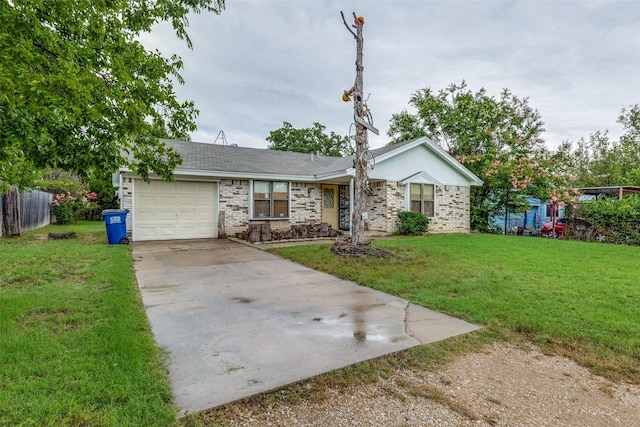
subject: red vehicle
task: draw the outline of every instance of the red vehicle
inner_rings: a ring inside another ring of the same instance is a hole
[[[555,222],[555,233],[552,234],[552,230],[554,229],[553,222],[548,222],[544,223],[541,229],[541,234],[548,237],[560,237],[564,236],[566,228],[566,218],[558,218]]]

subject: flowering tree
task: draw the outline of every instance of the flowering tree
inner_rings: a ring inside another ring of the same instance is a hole
[[[52,170],[43,175],[42,179],[36,180],[35,185],[39,190],[54,194],[54,199],[51,204],[50,209],[58,224],[67,224],[72,222],[77,219],[95,219],[101,210],[100,203],[100,196],[94,191],[92,191],[90,184],[82,180],[79,176],[65,172]]]
[[[82,189],[73,193],[69,191],[65,193],[59,193],[55,195],[51,205],[51,212],[55,217],[57,224],[68,224],[78,219],[82,218],[93,217],[94,213],[98,208],[96,193]]]
[[[552,189],[566,187],[566,174],[555,173],[565,153],[550,153],[545,147],[540,135],[544,129],[540,113],[529,106],[527,98],[518,98],[505,88],[498,99],[487,95],[484,89],[472,93],[464,81],[459,85],[453,84],[437,93],[428,88],[417,92],[409,99],[414,112],[405,111],[392,116],[389,132],[393,143],[426,135],[444,148],[460,162],[484,181],[483,187],[471,189],[471,226],[475,229],[487,229],[489,217],[494,214],[526,209],[527,201],[519,195],[527,194],[546,199],[550,197]]]
[[[51,204],[51,212],[55,218],[55,223],[62,225],[71,223],[74,219],[74,211],[76,210],[77,198],[69,193],[64,193],[56,194],[52,203]]]

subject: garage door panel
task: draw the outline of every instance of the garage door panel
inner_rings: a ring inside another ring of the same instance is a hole
[[[156,218],[158,221],[162,222],[166,221],[167,222],[172,222],[178,219],[178,216],[173,212],[161,211],[157,213]]]
[[[138,227],[139,227],[143,226],[142,222],[156,221],[157,219],[157,213],[155,212],[144,212],[136,211],[136,218],[138,222]]]
[[[150,185],[137,180],[134,187],[134,209],[135,213],[134,224],[135,232],[134,236],[135,240],[162,240],[217,237],[217,184],[208,182],[200,182],[178,181],[171,183],[160,181],[152,181]]]
[[[195,194],[193,195],[179,195],[177,199],[179,204],[183,205],[196,206],[197,198]],[[181,191],[185,191],[184,189]]]
[[[183,191],[188,192],[196,192],[198,191],[200,186],[201,185],[198,185],[203,183],[194,182],[176,181],[175,184],[181,187]]]
[[[193,222],[194,221],[197,219],[195,213],[193,212],[181,211],[179,214],[180,219]]]

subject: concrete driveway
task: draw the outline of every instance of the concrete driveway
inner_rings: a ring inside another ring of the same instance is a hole
[[[411,304],[404,300],[299,265],[252,247],[228,240],[204,240],[136,243],[132,245],[136,275],[145,308],[157,343],[168,352],[169,377],[177,405],[182,415],[214,407],[362,361],[475,330],[478,326]]]

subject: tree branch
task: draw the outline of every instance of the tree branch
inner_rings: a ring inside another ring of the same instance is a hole
[[[104,81],[105,85],[108,89],[112,89],[113,88],[113,84],[109,78],[109,77],[108,73],[106,73],[95,71],[94,74],[96,76]]]
[[[344,13],[341,11],[340,13],[344,24],[348,31],[357,39],[357,35],[353,31],[346,22],[346,20],[344,16]],[[354,15],[355,17],[355,12]]]
[[[47,48],[43,45],[35,41],[31,43],[41,51],[46,54],[51,58],[54,59],[58,59],[58,55],[52,51]]]

